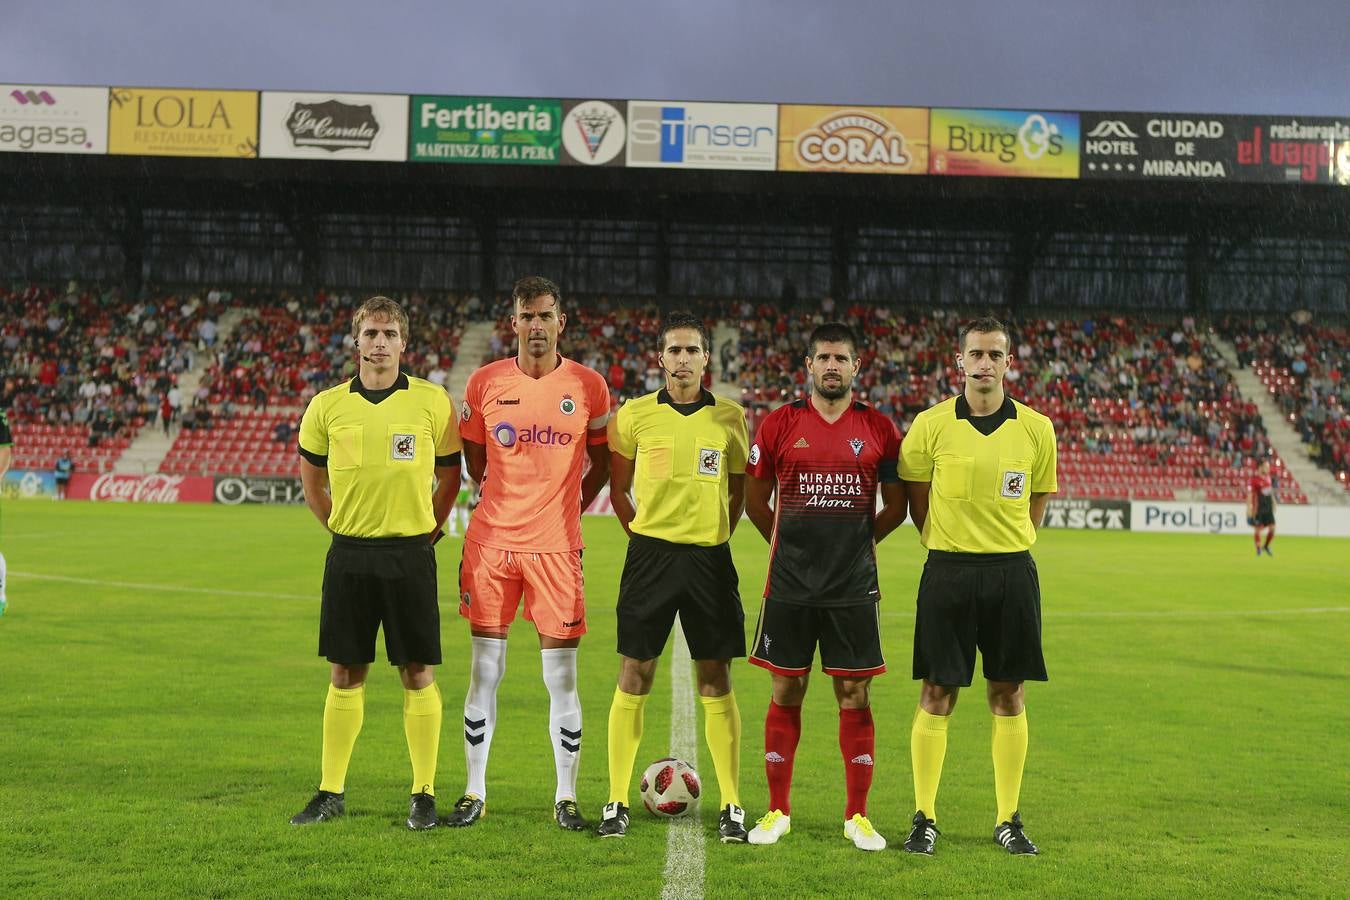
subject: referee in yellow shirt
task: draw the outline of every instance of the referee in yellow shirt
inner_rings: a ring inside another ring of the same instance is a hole
[[[323,577],[319,651],[332,665],[323,721],[322,778],[318,792],[290,823],[309,826],[345,813],[345,776],[364,713],[364,685],[375,654],[376,633],[383,625],[386,656],[399,670],[404,687],[404,725],[413,771],[408,828],[421,831],[437,825],[434,786],[443,705],[432,667],[441,663],[440,626],[434,546],[459,488],[461,445],[451,399],[441,386],[400,372],[399,360],[408,338],[408,318],[398,304],[385,297],[368,299],[352,316],[352,335],[361,363],[354,379],[315,395],[305,411],[299,434],[302,484],[309,509],[332,534]]]
[[[1036,567],[1030,553],[1050,495],[1056,491],[1056,438],[1049,418],[1006,396],[1003,381],[1009,365],[1010,343],[1007,327],[993,318],[978,318],[961,328],[957,364],[965,373],[964,392],[917,415],[901,446],[900,474],[908,494],[910,514],[929,553],[918,589],[913,675],[924,682],[910,737],[917,809],[905,850],[932,855],[937,834],[935,803],[947,742],[947,730],[960,688],[972,684],[977,647],[982,657],[988,704],[993,717],[993,758],[997,812],[994,839],[1014,856],[1039,852],[1024,832],[1018,806],[1028,737],[1023,682],[1048,680],[1041,645],[1040,592]]]
[[[744,621],[737,576],[728,541],[742,513],[748,440],[743,408],[701,387],[712,341],[704,322],[689,313],[671,312],[660,328],[660,359],[668,387],[624,404],[609,423],[611,503],[630,538],[617,601],[620,672],[608,720],[609,798],[597,830],[602,837],[622,837],[629,827],[629,786],[643,727],[643,707],[652,689],[657,663],[678,614],[696,669],[700,698],[705,714],[705,734],[716,772],[720,795],[719,839],[724,843],[746,843],[745,813],[739,804],[738,780],[741,719],[730,681],[730,659],[745,656]]]

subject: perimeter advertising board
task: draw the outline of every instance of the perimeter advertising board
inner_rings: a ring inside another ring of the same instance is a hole
[[[205,90],[113,87],[110,92],[108,123],[108,153],[122,155],[233,158],[255,158],[258,154],[258,93],[253,91],[209,91]]]
[[[560,160],[563,165],[608,166],[622,166],[624,162],[624,150],[626,146],[627,126],[624,114],[625,102],[616,100],[566,100],[562,105],[561,148],[563,152]]]
[[[1243,116],[1216,116],[1193,114],[1086,112],[1082,114],[1082,178],[1093,179],[1199,180],[1277,183],[1317,183],[1350,184],[1350,121],[1327,119],[1284,120]]]
[[[98,475],[76,472],[70,479],[67,496],[71,499],[111,502],[137,502],[160,503],[194,502],[209,503],[213,501],[213,480],[208,477],[160,474],[156,473],[141,475],[108,472]]]
[[[776,164],[778,112],[776,105],[666,101],[631,101],[628,105],[628,128],[627,165],[631,167],[746,170],[775,170]]]
[[[559,159],[562,107],[561,101],[555,99],[433,96],[417,95],[412,98],[408,158],[413,161],[428,162],[539,165],[556,165]]]
[[[0,482],[0,497],[8,499],[21,498],[54,497],[56,493],[56,484],[54,472],[34,470],[16,470],[12,469],[5,472]]]
[[[107,152],[108,88],[0,84],[0,152],[103,154]]]
[[[1079,117],[1077,113],[978,109],[932,109],[930,120],[930,173],[937,175],[1058,178],[1077,178],[1079,173]]]
[[[214,480],[214,499],[216,503],[227,505],[260,504],[298,504],[304,502],[303,487],[300,478],[290,477],[247,476],[216,476]]]
[[[927,174],[929,111],[925,108],[782,105],[779,109],[778,134],[778,170],[783,171],[845,172],[873,174]]]
[[[1044,521],[1046,527],[1086,530],[1131,530],[1131,502],[1126,500],[1051,499],[1047,506]]]
[[[260,155],[265,158],[305,158],[344,161],[350,160],[405,161],[407,153],[408,111],[409,98],[405,95],[263,92],[261,100]]]

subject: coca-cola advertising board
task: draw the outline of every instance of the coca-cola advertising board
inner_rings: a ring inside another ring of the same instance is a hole
[[[105,502],[142,502],[146,503],[213,502],[213,479],[208,477],[159,474],[136,475],[110,472],[99,475],[75,473],[71,478],[68,489],[68,498]]]

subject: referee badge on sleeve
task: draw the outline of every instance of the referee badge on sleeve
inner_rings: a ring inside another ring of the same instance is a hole
[[[700,448],[698,452],[698,474],[705,476],[717,477],[720,473],[722,451],[717,449]]]
[[[1027,473],[1018,471],[1004,471],[1002,477],[1001,496],[1005,498],[1020,499],[1024,494]]]
[[[391,459],[396,460],[413,460],[415,456],[415,444],[416,438],[415,434],[395,433],[391,439]]]

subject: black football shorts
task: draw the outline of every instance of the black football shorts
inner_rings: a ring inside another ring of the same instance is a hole
[[[440,629],[435,552],[427,536],[365,539],[334,535],[326,560],[323,582],[319,645],[319,654],[334,663],[351,666],[374,662],[376,634],[383,624],[386,653],[390,664],[400,666],[409,663],[438,666],[441,662]]]

